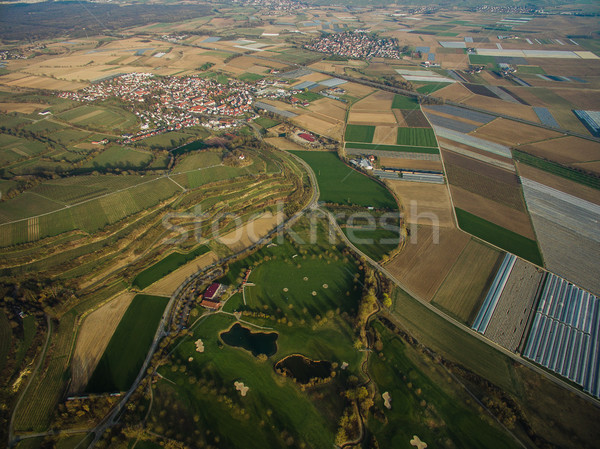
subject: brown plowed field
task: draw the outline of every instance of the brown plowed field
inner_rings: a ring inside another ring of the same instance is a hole
[[[432,299],[435,293],[471,238],[465,233],[454,228],[439,228],[439,240],[437,245],[434,241],[434,235],[432,226],[418,226],[415,239],[412,243],[409,237],[405,247],[399,254],[388,262],[385,266],[393,275],[417,295],[428,301]]]
[[[346,106],[344,103],[328,98],[324,98],[311,103],[308,108],[310,111],[321,114],[342,122],[345,120],[346,112]]]
[[[392,112],[394,113],[398,127],[407,127],[409,126],[406,121],[403,114],[401,113],[404,111],[397,109],[393,109]]]
[[[441,161],[414,160],[408,159],[393,158],[385,157],[380,157],[380,163],[382,167],[397,168],[415,169],[430,170],[437,170],[442,171],[443,169]]]
[[[452,201],[455,206],[496,224],[533,240],[536,239],[529,216],[524,210],[517,210],[462,188],[451,185]]]
[[[481,138],[511,146],[516,146],[545,140],[559,137],[563,135],[557,132],[500,118],[498,118],[470,133],[475,136]]]
[[[483,156],[487,159],[491,158],[507,164],[512,165],[512,161],[508,158],[504,156],[496,154],[483,150],[443,138],[437,138],[441,148],[446,148],[452,151],[457,152],[456,148],[460,149],[465,150],[471,153],[475,153],[478,155]]]
[[[7,113],[16,112],[28,114],[45,108],[49,106],[44,104],[24,103],[0,103],[0,111]]]
[[[348,123],[355,124],[380,125],[396,125],[396,119],[394,114],[390,109],[389,112],[357,112],[353,107],[349,114]],[[374,109],[374,111],[377,111],[381,109]]]
[[[507,115],[508,116],[519,118],[539,123],[539,119],[531,107],[523,105],[503,101],[503,100],[477,95],[473,95],[473,96],[461,102],[467,105],[489,111]]]
[[[135,295],[127,292],[119,295],[92,313],[84,320],[79,332],[71,364],[72,380],[69,390],[70,394],[79,393],[83,390],[97,365],[122,317]]]
[[[419,110],[402,110],[401,112],[408,127],[416,127],[429,128],[430,124],[424,114]]]
[[[343,123],[332,118],[318,113],[313,112],[300,115],[292,119],[294,123],[301,127],[320,135],[322,135],[341,141],[344,124]]]
[[[372,94],[361,100],[355,103],[352,108],[352,111],[360,112],[381,111],[391,111],[391,108],[394,97],[394,94],[388,92],[382,91],[377,91]],[[345,85],[341,87],[344,88]]]
[[[460,83],[454,83],[450,85],[439,90],[434,93],[434,96],[439,97],[444,99],[458,102],[462,102],[471,97],[475,95]]]
[[[600,160],[600,143],[584,139],[568,136],[528,145],[518,148],[521,150],[531,154],[562,163],[568,164],[576,162],[595,161]]]
[[[413,224],[432,226],[432,221],[431,216],[436,216],[440,227],[450,228],[455,226],[453,216],[452,208],[448,192],[446,185],[401,181],[385,180],[386,184],[399,200],[403,209],[403,213],[405,221],[408,225]],[[413,201],[414,207],[410,206]]]
[[[493,280],[502,253],[472,239],[465,248],[452,268],[434,297],[433,303],[459,320],[466,324],[470,324],[474,319]]]
[[[560,177],[539,169],[517,162],[518,171],[520,176],[530,179],[545,185],[593,203],[600,204],[600,195],[598,194],[598,190],[588,187],[576,182]]]
[[[457,121],[470,124],[479,126],[483,124],[482,123],[471,120],[453,115],[451,114],[444,113],[440,111],[425,108],[424,106],[423,109],[427,114],[431,114],[451,119]]]

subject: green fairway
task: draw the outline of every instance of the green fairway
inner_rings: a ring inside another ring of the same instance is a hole
[[[418,153],[435,154],[439,154],[439,150],[436,148],[428,147],[424,147],[405,145],[393,145],[377,144],[355,143],[347,143],[346,148],[358,149],[371,150],[381,151],[404,152]]]
[[[409,97],[402,95],[395,94],[392,104],[392,109],[411,110],[416,110],[420,109],[420,105],[417,98]]]
[[[120,322],[94,372],[86,388],[87,393],[101,393],[127,390],[136,378],[146,356],[148,350],[156,332],[159,321],[168,302],[168,298],[144,295],[136,295]]]
[[[347,166],[339,159],[335,153],[323,152],[294,151],[293,153],[307,162],[315,172],[320,191],[320,200],[329,203],[334,203],[346,205],[370,206],[380,209],[397,210],[397,204],[391,193],[382,185]]]
[[[345,140],[351,142],[357,142],[370,143],[372,142],[375,130],[375,126],[367,125],[354,125],[348,124],[346,128],[345,135]]]
[[[175,251],[146,269],[137,275],[133,280],[132,285],[140,289],[143,289],[192,260],[208,252],[209,248],[203,245],[201,245],[192,251],[183,254]]]
[[[500,430],[499,426],[490,422],[487,417],[480,414],[467,401],[468,396],[461,394],[462,387],[453,381],[449,382],[434,364],[415,348],[410,346],[395,335],[380,322],[376,322],[374,327],[381,336],[383,347],[380,356],[371,356],[369,360],[369,369],[380,393],[389,392],[391,399],[391,409],[384,408],[382,398],[377,401],[387,420],[385,425],[377,419],[369,419],[369,427],[375,434],[380,442],[386,441],[388,447],[409,447],[405,444],[416,434],[431,447],[458,447],[466,449],[504,449],[519,447],[509,435]],[[431,421],[445,424],[442,426],[431,426]],[[425,407],[424,404],[433,404],[434,408]]]
[[[529,239],[458,208],[455,209],[459,225],[462,230],[471,234],[534,263],[543,267],[543,260],[536,241]]]
[[[365,254],[374,260],[379,261],[386,255],[398,247],[400,238],[399,231],[395,231],[383,229],[361,229],[343,228],[343,232],[356,247]]]
[[[437,143],[435,135],[432,129],[428,128],[398,128],[397,141],[397,145],[405,145],[425,147],[437,147]]]

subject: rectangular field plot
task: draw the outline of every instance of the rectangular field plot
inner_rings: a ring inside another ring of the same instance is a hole
[[[131,385],[139,372],[155,334],[164,310],[168,302],[168,298],[144,295],[137,295],[128,308],[115,331],[86,388],[86,392],[101,393],[120,391],[126,391]]]
[[[438,126],[434,126],[434,129],[437,136],[482,150],[497,155],[512,158],[512,155],[509,147],[505,145],[495,143],[466,134],[442,127]]]
[[[598,397],[600,393],[600,301],[597,297],[554,275],[549,275],[543,289],[523,355],[528,358],[582,386],[586,392]]]
[[[422,153],[425,154],[439,154],[438,148],[429,147],[402,145],[371,144],[369,143],[356,143],[346,143],[346,149],[369,150],[379,151],[400,152]]]
[[[490,294],[495,294],[496,302],[485,328],[484,335],[496,343],[514,352],[519,351],[524,340],[526,328],[544,277],[544,272],[532,265],[520,259],[516,259],[507,278],[503,279],[504,272],[497,271],[498,288],[493,291],[490,288]]]
[[[399,95],[395,95],[392,104],[392,109],[411,110],[416,110],[420,109],[420,105],[416,98]]]
[[[536,241],[525,237],[456,207],[455,209],[460,228],[467,232],[507,251],[517,255],[538,265],[542,265],[543,261],[537,245]]]
[[[425,147],[437,147],[437,141],[433,130],[429,128],[398,128],[397,143],[399,145],[405,145]]]
[[[363,125],[353,125],[349,124],[346,128],[345,136],[345,140],[350,142],[354,142],[371,143],[375,132],[375,126]]]
[[[536,233],[548,269],[597,294],[600,294],[600,280],[597,275],[597,263],[600,252],[600,236],[598,232],[598,221],[600,217],[600,206],[530,180],[523,178],[523,189]]]
[[[491,283],[501,256],[500,251],[491,248],[472,239],[459,257],[434,297],[433,303],[443,310],[465,323],[471,323]]]

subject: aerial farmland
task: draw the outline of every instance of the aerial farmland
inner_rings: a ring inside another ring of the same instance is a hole
[[[539,1],[484,4],[416,5],[358,0],[344,5],[315,0],[259,0],[139,3],[123,0],[116,2],[6,3],[0,14],[0,438],[10,448],[392,448],[595,448],[600,437],[600,332],[600,226],[600,38],[597,5]]]

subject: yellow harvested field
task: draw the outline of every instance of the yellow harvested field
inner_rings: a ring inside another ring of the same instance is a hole
[[[376,91],[376,92],[357,102],[352,106],[352,111],[361,112],[380,111],[384,111],[391,110],[392,103],[394,98],[394,94],[388,92],[382,91]]]
[[[600,174],[600,162],[598,161],[595,161],[591,162],[577,163],[571,164],[575,167],[577,167],[583,169],[587,171],[592,172],[599,174]]]
[[[343,88],[346,91],[348,95],[359,98],[363,97],[369,94],[374,91],[374,89],[360,84],[354,83],[349,82],[339,87]]]
[[[402,110],[396,109],[394,109],[393,112],[395,116],[398,127],[408,127],[408,123],[407,123],[404,115]]]
[[[390,158],[382,157],[379,158],[381,166],[385,167],[394,168],[418,169],[427,170],[436,170],[443,171],[442,161],[436,161],[418,160],[410,159]]]
[[[454,228],[439,228],[439,233],[436,241],[436,234],[434,228],[430,226],[418,226],[411,234],[403,249],[395,257],[385,264],[386,269],[412,292],[425,300],[430,301],[467,244],[470,240],[470,236]]]
[[[297,78],[298,82],[296,85],[306,81],[313,82],[319,82],[329,78],[325,75],[320,73],[314,72],[313,73]]]
[[[36,76],[25,76],[19,75],[20,77],[16,79],[11,79],[7,76],[0,76],[0,84],[4,84],[9,86],[52,90],[75,91],[87,86],[87,84],[78,82],[61,80],[46,77]]]
[[[553,188],[593,203],[600,204],[600,197],[597,190],[583,185],[579,183],[557,176],[545,171],[517,162],[517,167],[519,175]],[[584,169],[586,165],[579,165]],[[600,171],[600,166],[598,168]]]
[[[303,114],[293,118],[292,121],[297,125],[309,131],[337,140],[342,140],[342,134],[344,126],[343,122],[335,120],[330,117],[312,112],[312,113]]]
[[[308,108],[310,111],[324,115],[332,118],[341,122],[345,121],[346,111],[346,104],[339,101],[328,98],[324,98],[313,102]]]
[[[306,148],[300,145],[285,138],[281,137],[270,137],[264,139],[267,143],[272,145],[281,150],[305,150]]]
[[[480,138],[512,146],[516,146],[534,142],[542,141],[562,136],[563,134],[543,128],[524,124],[501,118],[497,118],[487,124],[471,132],[470,134]]]
[[[136,294],[127,292],[118,295],[85,318],[79,330],[71,364],[72,380],[69,390],[70,395],[82,392],[98,363],[121,319],[135,295]]]
[[[439,97],[444,99],[458,102],[462,102],[469,98],[475,95],[460,83],[454,83],[450,85],[439,90],[434,93],[434,96]]]
[[[397,141],[397,135],[398,131],[396,126],[376,126],[376,127],[372,143],[377,144],[390,144],[395,145]]]
[[[6,113],[16,112],[28,114],[48,107],[48,105],[31,103],[0,103],[0,111]]]
[[[353,124],[380,125],[396,125],[397,123],[396,118],[394,114],[390,109],[389,112],[355,112],[354,108],[350,111],[348,119],[348,123]]]
[[[270,212],[268,212],[255,219],[219,238],[218,241],[224,244],[236,252],[243,250],[259,240],[278,225],[282,223],[284,218],[283,213],[279,213],[275,215]]]
[[[414,224],[431,226],[435,225],[435,221],[442,227],[446,228],[455,227],[451,204],[447,186],[445,185],[412,182],[397,180],[384,180],[385,183],[400,201],[405,222],[407,225]]]
[[[200,256],[174,271],[148,287],[143,291],[145,293],[162,296],[171,296],[182,283],[190,276],[198,271],[203,269],[215,262],[219,260],[218,256],[212,251]]]

